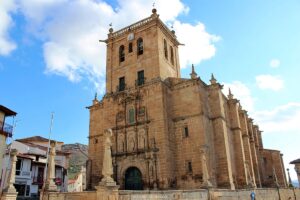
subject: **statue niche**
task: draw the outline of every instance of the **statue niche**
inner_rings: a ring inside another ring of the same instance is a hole
[[[142,130],[140,132],[139,130],[138,137],[138,149],[140,150],[144,150],[146,145],[145,132],[146,131]]]

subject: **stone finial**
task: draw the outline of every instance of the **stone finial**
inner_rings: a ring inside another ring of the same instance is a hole
[[[214,76],[212,72],[210,81],[212,85],[216,84],[217,82],[217,81]]]
[[[152,5],[153,9],[152,10],[152,15],[150,16],[154,17],[158,16],[157,13],[157,9],[155,7],[155,1]]]
[[[229,89],[228,98],[231,99],[233,99],[233,95],[230,88]]]
[[[171,31],[173,35],[175,35],[175,31],[173,25],[171,27],[172,30]]]
[[[96,91],[95,96],[93,100],[93,105],[100,103],[99,102],[97,96],[98,98],[97,93]]]
[[[192,63],[192,72],[190,73],[191,79],[197,79],[197,74],[194,69],[194,65]]]
[[[109,26],[110,26],[109,31],[110,34],[113,33],[112,23],[110,23]]]

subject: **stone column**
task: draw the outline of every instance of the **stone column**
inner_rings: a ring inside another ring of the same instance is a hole
[[[214,138],[213,143],[214,141],[214,147],[216,155],[218,156],[216,160],[216,177],[217,187],[224,188],[235,189],[233,181],[232,171],[231,158],[229,147],[227,124],[225,118],[224,102],[224,98],[221,90],[222,86],[216,80],[212,74],[211,81],[210,79],[211,84],[208,89],[209,95],[210,115],[210,119],[212,123],[213,129]]]
[[[241,124],[242,134],[244,148],[245,158],[246,169],[248,178],[248,183],[249,187],[256,187],[255,181],[255,177],[253,168],[252,159],[251,149],[249,135],[248,131],[247,118],[247,111],[241,109],[241,106],[239,110],[239,115]]]
[[[10,164],[11,168],[9,172],[7,183],[7,185],[3,191],[3,193],[1,199],[2,200],[15,200],[17,197],[18,192],[16,190],[13,184],[15,183],[15,176],[16,168],[17,156],[18,152],[16,149],[12,149],[10,155]]]
[[[245,188],[248,184],[248,178],[245,163],[245,155],[243,142],[242,135],[241,125],[239,115],[239,102],[238,100],[233,98],[233,96],[230,91],[228,97],[228,98],[230,118],[231,118],[231,128],[233,135],[234,153],[235,161],[234,159],[236,170],[236,181],[237,179],[236,186],[238,188]]]
[[[56,146],[56,142],[52,140],[51,139],[50,144],[51,148],[50,149],[48,161],[47,176],[45,187],[45,190],[50,191],[57,191],[57,186],[56,186],[54,181],[55,177],[55,160],[56,152],[55,148]]]
[[[103,177],[100,182],[98,186],[95,186],[95,187],[97,191],[97,200],[108,200],[106,199],[113,200],[118,200],[118,191],[119,187],[116,183],[112,177],[113,173],[113,166],[111,152],[111,148],[112,144],[111,139],[112,135],[112,131],[111,129],[107,129],[106,131],[105,129],[105,137],[106,137],[104,145],[103,165],[102,169],[102,173]]]

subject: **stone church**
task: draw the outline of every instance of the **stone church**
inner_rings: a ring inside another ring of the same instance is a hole
[[[87,164],[87,185],[91,189],[100,182],[104,147],[104,131],[109,128],[113,130],[112,143],[112,154],[114,170],[114,178],[121,189],[135,190],[150,189],[192,189],[209,187],[233,189],[263,187],[283,187],[287,185],[281,151],[264,149],[262,139],[262,132],[242,107],[237,99],[230,93],[226,97],[222,92],[222,86],[212,75],[210,83],[205,83],[197,75],[193,67],[189,78],[181,78],[180,71],[178,48],[181,44],[178,40],[174,31],[169,29],[160,19],[155,8],[151,16],[115,32],[111,27],[107,39],[103,41],[107,46],[106,71],[106,92],[102,100],[94,99],[92,105],[88,107],[90,113],[89,136],[89,160]]]

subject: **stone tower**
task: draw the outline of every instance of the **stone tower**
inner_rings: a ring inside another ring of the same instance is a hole
[[[117,87],[120,85],[120,81],[125,83],[125,88],[133,87],[137,84],[141,84],[138,80],[139,76],[145,78],[146,76],[148,80],[155,79],[161,79],[163,80],[169,77],[180,77],[180,69],[178,53],[178,47],[179,43],[176,38],[175,32],[168,29],[165,24],[163,24],[156,12],[154,8],[150,17],[122,29],[114,33],[112,27],[109,31],[108,38],[106,41],[107,45],[106,76],[106,93],[109,94],[124,89]]]
[[[92,105],[88,107],[90,111],[89,144],[89,158],[87,170],[87,184],[90,189],[97,185],[101,179],[105,136],[103,132],[107,129],[112,129],[112,153],[114,173],[114,179],[122,189],[166,189],[170,188],[179,189],[186,189],[210,187],[227,188],[231,189],[267,186],[275,184],[268,171],[273,167],[280,185],[285,186],[282,159],[279,152],[263,148],[261,133],[259,128],[242,108],[238,100],[231,94],[227,97],[222,92],[223,85],[219,84],[213,75],[208,85],[200,79],[192,66],[191,78],[180,78],[180,72],[178,48],[179,44],[174,31],[169,30],[159,17],[154,8],[151,16],[115,32],[111,27],[105,42],[107,46],[106,75],[106,93],[100,101],[95,97]]]

